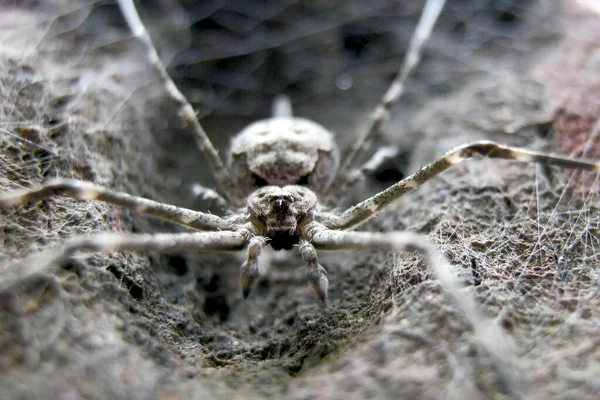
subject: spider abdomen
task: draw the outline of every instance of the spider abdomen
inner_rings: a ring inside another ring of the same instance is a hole
[[[299,184],[305,185],[318,192],[329,186],[337,170],[339,159],[338,150],[332,133],[320,125],[308,119],[293,117],[274,117],[251,124],[234,137],[231,143],[229,161],[234,178],[241,191],[240,196],[245,197],[258,187],[269,185],[279,186]]]

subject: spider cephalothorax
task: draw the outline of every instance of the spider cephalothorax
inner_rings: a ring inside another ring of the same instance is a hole
[[[247,207],[251,223],[257,227],[259,234],[267,237],[272,248],[276,250],[284,249],[288,250],[298,243],[301,235],[298,226],[299,222],[314,219],[317,210],[318,200],[316,195],[310,190],[304,187],[292,185],[282,187],[274,186],[268,186],[257,190],[251,194],[247,201]]]

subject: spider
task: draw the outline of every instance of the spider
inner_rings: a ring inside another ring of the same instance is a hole
[[[293,116],[290,101],[283,96],[275,100],[273,118],[252,123],[232,139],[226,165],[198,121],[191,106],[175,86],[159,59],[151,40],[130,1],[120,1],[122,10],[134,34],[144,45],[149,59],[160,74],[163,83],[179,107],[180,115],[194,130],[199,147],[206,156],[224,195],[216,195],[220,203],[227,205],[232,214],[222,217],[110,190],[89,182],[58,179],[38,187],[0,195],[0,208],[13,207],[59,194],[82,200],[102,201],[185,226],[196,231],[192,233],[146,234],[103,234],[71,240],[57,253],[38,259],[19,272],[19,277],[30,275],[64,262],[76,252],[83,250],[109,252],[122,250],[164,252],[187,251],[210,252],[239,252],[245,250],[247,255],[241,267],[240,280],[244,299],[250,294],[259,276],[258,260],[263,249],[268,246],[276,250],[290,250],[296,247],[307,266],[307,280],[322,303],[327,304],[328,280],[326,270],[318,261],[317,250],[370,249],[388,251],[416,251],[422,253],[430,264],[443,263],[435,248],[419,236],[408,232],[377,233],[352,231],[356,227],[383,210],[393,202],[454,165],[475,157],[485,157],[514,160],[529,163],[537,162],[565,167],[582,168],[600,172],[600,163],[538,152],[487,141],[478,141],[457,147],[403,180],[340,213],[330,210],[360,176],[354,166],[367,141],[384,121],[390,108],[402,94],[404,82],[421,57],[422,47],[430,33],[444,2],[439,0],[427,2],[404,62],[372,116],[366,129],[360,133],[348,155],[341,161],[333,134],[321,125],[307,119]],[[13,283],[18,280],[5,279],[5,286]]]

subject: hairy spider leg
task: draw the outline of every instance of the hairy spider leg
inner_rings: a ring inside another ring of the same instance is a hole
[[[248,241],[246,236],[240,232],[224,231],[222,232],[205,232],[154,234],[123,234],[105,233],[93,235],[89,237],[72,239],[59,249],[54,251],[47,251],[28,257],[9,271],[3,274],[0,286],[0,294],[10,290],[16,285],[31,277],[44,273],[52,272],[68,261],[71,256],[79,251],[86,250],[107,253],[124,250],[135,251],[160,252],[164,253],[181,251],[202,252],[237,252],[243,250]]]
[[[154,45],[148,32],[141,20],[132,0],[118,0],[122,13],[134,36],[138,38],[143,45],[146,51],[148,60],[157,71],[161,80],[169,95],[179,107],[179,114],[191,128],[195,136],[199,148],[205,155],[209,163],[214,175],[217,179],[227,199],[235,205],[241,205],[240,198],[235,195],[236,189],[235,183],[230,172],[204,130],[197,117],[190,103],[179,90],[167,72],[165,67],[159,57]]]
[[[232,230],[233,224],[218,216],[175,206],[120,192],[115,191],[84,181],[58,179],[49,182],[37,188],[20,190],[0,195],[0,208],[14,207],[53,196],[58,194],[81,200],[97,200],[129,209],[202,231]]]
[[[433,271],[443,288],[450,296],[456,305],[463,311],[462,315],[467,318],[472,327],[477,341],[488,353],[499,378],[508,388],[522,388],[524,384],[521,367],[514,363],[511,344],[493,322],[483,315],[473,296],[465,295],[464,289],[448,263],[435,247],[422,236],[408,232],[392,232],[384,233],[362,232],[354,232],[331,230],[316,221],[306,225],[303,230],[304,234],[316,249],[325,250],[372,250],[417,252],[423,257],[426,263]],[[516,394],[521,390],[515,389]]]
[[[316,249],[309,241],[302,239],[299,244],[299,249],[301,256],[307,263],[307,271],[306,276],[309,283],[313,290],[317,295],[320,301],[325,305],[327,305],[328,280],[325,268],[318,263],[318,259]]]
[[[507,146],[489,141],[478,141],[460,146],[448,152],[437,160],[425,166],[412,175],[348,209],[337,217],[333,216],[323,224],[332,229],[351,229],[356,227],[385,208],[394,201],[406,194],[416,189],[429,180],[449,168],[475,156],[513,160],[529,163],[537,162],[564,167],[581,168],[600,172],[600,163],[589,160],[572,158],[558,155],[542,153],[521,148]]]
[[[240,275],[240,279],[244,300],[248,297],[251,291],[254,287],[260,275],[258,260],[261,252],[268,243],[267,238],[260,236],[253,236],[248,242],[247,258],[241,268]]]
[[[343,162],[335,180],[328,190],[328,196],[342,197],[360,175],[353,174],[353,168],[357,158],[365,148],[367,140],[379,129],[388,116],[390,109],[400,98],[404,92],[406,80],[422,58],[423,47],[428,39],[445,3],[445,0],[431,0],[426,2],[414,33],[412,37],[403,63],[377,106],[370,116],[367,124],[362,131],[359,131],[350,151]]]

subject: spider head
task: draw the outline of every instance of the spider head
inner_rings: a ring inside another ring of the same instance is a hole
[[[297,243],[300,237],[297,223],[303,219],[312,217],[316,211],[317,203],[317,196],[309,189],[299,186],[287,186],[283,187],[267,186],[254,191],[247,199],[247,209],[253,224],[257,226],[270,241],[270,245],[276,250],[285,249],[291,249],[293,245]]]
[[[232,139],[229,158],[232,171],[243,198],[259,187],[270,185],[278,186],[291,185],[304,185],[318,192],[329,186],[339,165],[339,157],[333,134],[320,125],[304,118],[288,117],[277,117],[252,123]]]

